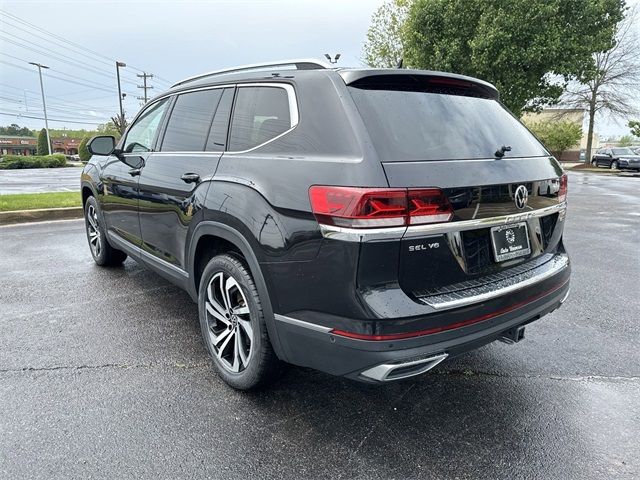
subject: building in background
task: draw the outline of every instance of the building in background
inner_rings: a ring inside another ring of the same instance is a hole
[[[559,160],[571,162],[584,161],[587,144],[588,134],[587,113],[586,109],[552,108],[547,108],[538,113],[534,113],[528,112],[523,114],[522,119],[524,123],[528,124],[548,122],[573,122],[581,126],[583,134],[580,142],[564,152]],[[600,147],[600,142],[598,134],[594,131],[592,138],[592,151]]]
[[[35,155],[37,150],[37,137],[13,136],[0,136],[0,154],[5,155]]]
[[[61,153],[67,155],[77,155],[79,146],[81,139],[75,138],[65,137],[60,137],[52,138],[51,141],[53,145],[53,153]]]
[[[0,155],[20,155],[25,156],[37,154],[37,137],[13,136],[0,135]],[[66,137],[57,137],[51,138],[53,153],[61,153],[67,155],[77,155],[81,141],[81,138],[72,138]]]

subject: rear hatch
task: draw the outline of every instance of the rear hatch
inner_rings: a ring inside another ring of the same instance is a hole
[[[497,92],[489,85],[467,77],[387,71],[377,74],[344,76],[391,187],[404,188],[439,188],[446,194],[452,213],[448,223],[409,226],[401,244],[399,255],[399,278],[402,289],[415,296],[435,294],[453,286],[466,286],[500,274],[528,262],[537,264],[551,258],[559,245],[561,230],[558,220],[565,190],[562,168],[539,142],[499,101]],[[508,221],[497,227],[492,219],[509,216]]]

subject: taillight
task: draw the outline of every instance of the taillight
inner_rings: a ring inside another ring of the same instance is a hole
[[[309,191],[311,204],[314,214],[320,223],[345,227],[366,228],[377,227],[400,226],[405,225],[406,209],[406,191],[393,189],[373,189],[349,187],[312,186]]]
[[[559,188],[558,197],[559,201],[562,202],[566,201],[568,189],[568,176],[565,172],[560,178],[560,184]]]
[[[453,209],[447,198],[441,190],[436,188],[416,190],[408,189],[408,202],[409,214],[408,223],[413,225],[418,224],[445,222],[449,221],[453,215]]]
[[[454,213],[444,193],[439,189],[407,189],[312,186],[309,191],[311,205],[314,214],[320,223],[328,225],[355,228],[375,228],[401,226],[449,221]]]

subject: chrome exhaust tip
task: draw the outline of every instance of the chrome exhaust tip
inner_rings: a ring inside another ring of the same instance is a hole
[[[382,364],[361,372],[362,376],[375,381],[383,382],[403,379],[414,376],[419,375],[428,371],[440,363],[448,357],[448,354],[444,353],[435,356],[396,363]]]

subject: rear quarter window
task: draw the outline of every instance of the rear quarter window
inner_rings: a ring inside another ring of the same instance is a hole
[[[545,156],[549,154],[532,134],[495,99],[440,92],[375,89],[348,87],[381,160],[386,162],[494,158],[494,153],[503,145],[512,147],[505,157]]]
[[[240,87],[237,92],[231,125],[229,151],[241,151],[253,148],[273,139],[290,129],[292,125],[290,114],[288,94],[283,87]]]

